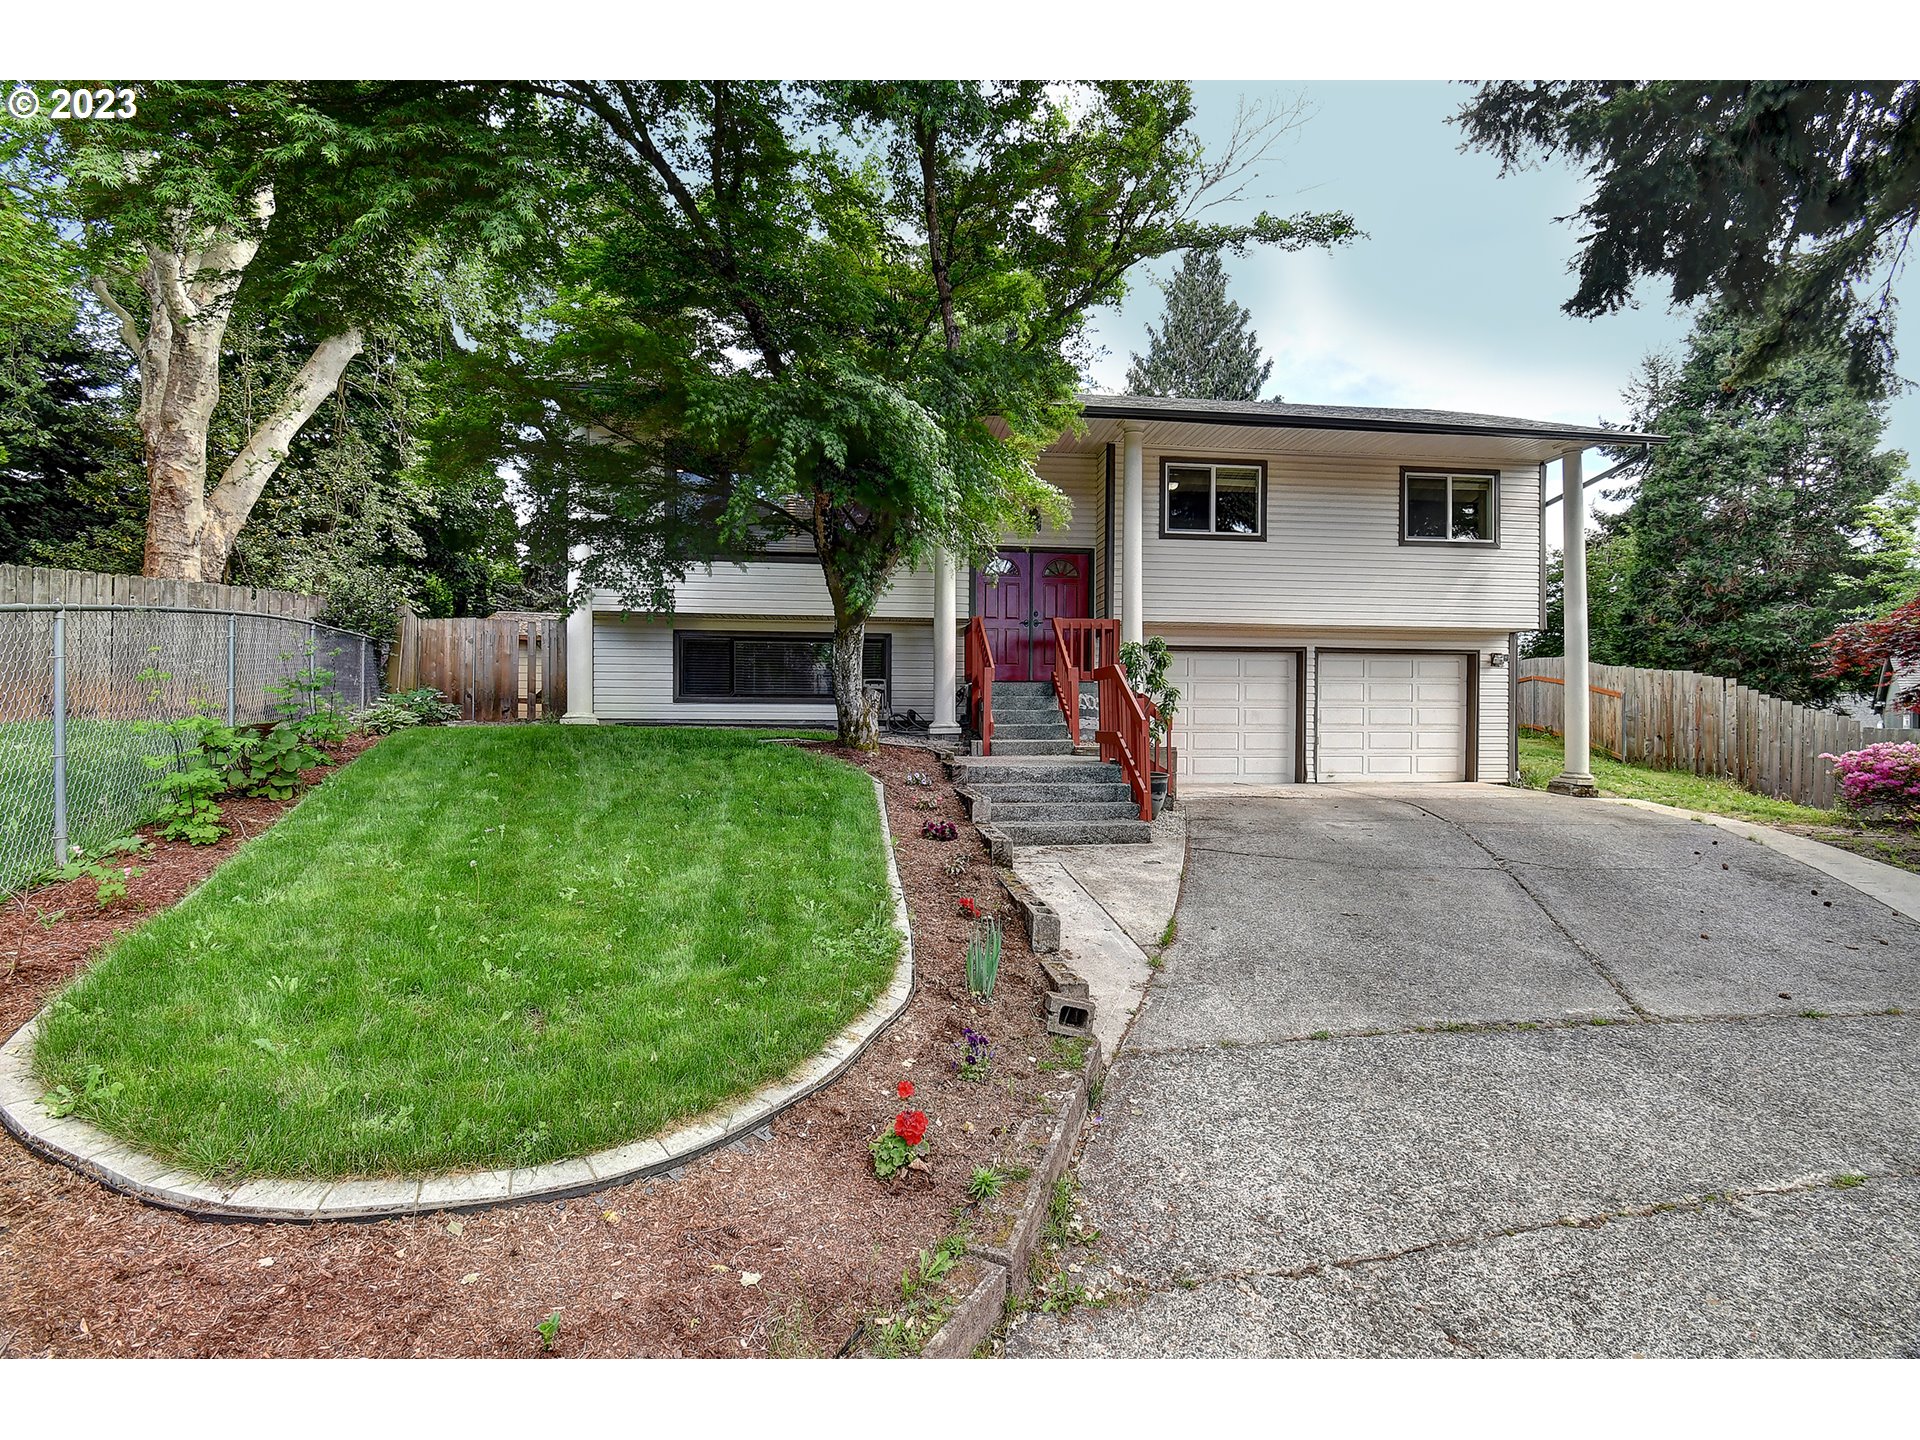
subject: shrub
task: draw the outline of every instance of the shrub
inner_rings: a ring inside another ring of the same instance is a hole
[[[1909,742],[1890,742],[1871,745],[1843,755],[1821,754],[1822,759],[1832,762],[1839,785],[1839,802],[1842,807],[1858,813],[1881,816],[1901,824],[1920,823],[1920,744]]]
[[[366,734],[383,735],[421,723],[421,718],[416,711],[390,697],[383,697],[349,717],[353,728]]]

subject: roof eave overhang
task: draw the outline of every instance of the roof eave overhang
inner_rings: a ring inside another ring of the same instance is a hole
[[[1503,438],[1587,446],[1661,444],[1665,437],[1651,434],[1572,427],[1563,430],[1512,426],[1480,425],[1433,421],[1285,415],[1263,415],[1205,410],[1180,410],[1166,407],[1146,408],[1129,406],[1123,401],[1083,401],[1082,416],[1093,419],[1121,419],[1260,428]]]

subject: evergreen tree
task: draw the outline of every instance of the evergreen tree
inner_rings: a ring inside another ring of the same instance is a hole
[[[1189,251],[1172,280],[1162,286],[1167,300],[1159,330],[1149,325],[1147,354],[1134,354],[1126,377],[1129,394],[1218,400],[1258,400],[1272,370],[1272,361],[1264,359],[1247,310],[1227,297],[1227,277],[1217,251]]]
[[[1628,393],[1634,428],[1662,433],[1626,512],[1602,522],[1598,543],[1601,602],[1592,609],[1592,655],[1607,662],[1714,674],[1799,703],[1820,703],[1841,691],[1818,644],[1839,625],[1903,593],[1912,561],[1913,497],[1902,484],[1905,456],[1879,448],[1885,419],[1882,394],[1851,381],[1843,343],[1791,356],[1759,382],[1730,388],[1726,381],[1749,338],[1725,310],[1714,306],[1699,316],[1681,359],[1650,355]],[[1555,653],[1552,636],[1543,636],[1534,653]]]

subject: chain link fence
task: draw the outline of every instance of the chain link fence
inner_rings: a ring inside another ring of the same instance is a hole
[[[285,616],[156,606],[0,605],[0,893],[11,893],[70,856],[75,846],[89,851],[127,834],[152,814],[154,769],[145,758],[174,756],[173,741],[154,724],[203,713],[240,727],[279,720],[276,704],[309,699],[351,712],[372,702],[380,694],[381,646],[367,636]],[[314,684],[289,687],[308,671]]]

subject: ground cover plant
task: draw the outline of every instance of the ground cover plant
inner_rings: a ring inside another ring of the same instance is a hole
[[[184,902],[126,937],[49,1009],[35,1058],[44,1082],[77,1097],[76,1113],[179,1164],[229,1176],[379,1173],[540,1163],[645,1135],[784,1073],[817,1051],[886,985],[897,951],[872,788],[863,774],[814,754],[733,732],[525,726],[403,732],[389,737],[241,852]]]

